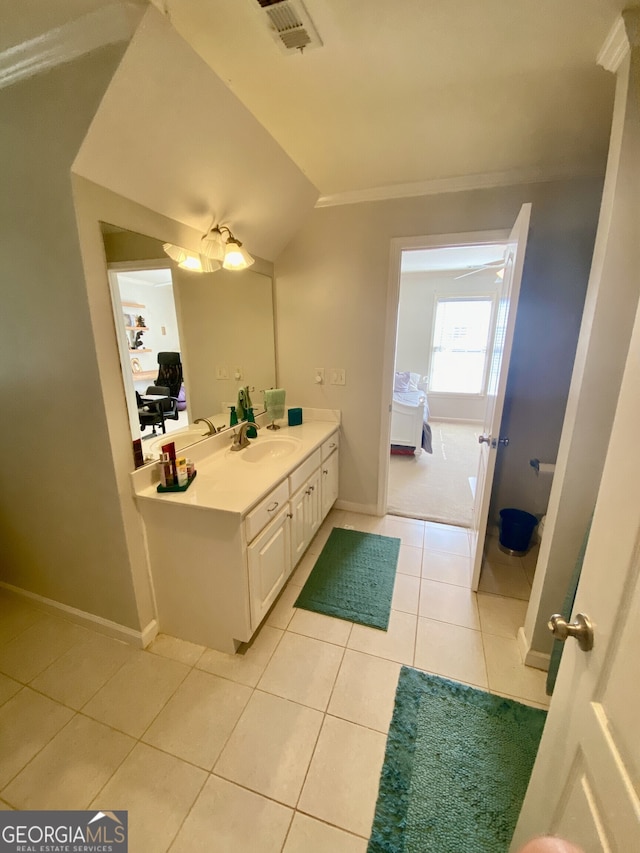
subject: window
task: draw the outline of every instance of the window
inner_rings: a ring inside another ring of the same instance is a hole
[[[484,394],[488,344],[494,300],[490,297],[466,298],[445,298],[437,297],[431,354],[430,387],[431,392],[466,394]]]

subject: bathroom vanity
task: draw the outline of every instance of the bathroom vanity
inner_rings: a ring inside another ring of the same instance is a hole
[[[262,427],[248,447],[236,452],[230,451],[234,430],[228,430],[191,447],[189,453],[196,465],[197,477],[186,492],[158,493],[156,466],[149,466],[132,473],[132,481],[145,531],[161,632],[232,654],[240,643],[250,641],[338,496],[339,417],[332,411],[326,420],[307,420],[301,425],[272,431]]]

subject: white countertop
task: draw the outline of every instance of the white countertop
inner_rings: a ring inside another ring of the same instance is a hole
[[[196,465],[197,477],[185,492],[158,493],[156,487],[159,481],[159,473],[155,466],[147,466],[147,471],[134,472],[132,479],[137,500],[169,503],[244,515],[340,427],[336,420],[309,420],[298,426],[285,426],[273,432],[264,426],[258,431],[258,437],[250,440],[252,446],[268,440],[292,437],[300,443],[290,455],[273,459],[250,462],[243,459],[244,450],[231,452],[232,432],[228,431],[199,444],[200,453],[190,452]]]

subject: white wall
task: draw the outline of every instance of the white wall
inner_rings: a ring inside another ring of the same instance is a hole
[[[526,258],[504,420],[513,444],[501,454],[495,485],[497,507],[516,499],[525,508],[535,483],[526,478],[529,457],[555,458],[560,434],[592,252],[601,192],[601,180],[580,179],[316,209],[276,262],[276,312],[279,379],[291,403],[342,409],[345,452],[341,452],[341,501],[375,512],[378,492],[378,458],[381,430],[380,415],[384,394],[390,394],[391,378],[382,374],[390,245],[391,237],[432,235],[510,228],[523,202],[533,203],[531,230]],[[314,385],[314,367],[346,368],[346,386]]]
[[[102,398],[72,196],[70,170],[76,152],[122,54],[122,47],[109,47],[0,91],[0,111],[3,117],[0,164],[1,183],[0,206],[0,266],[3,283],[3,309],[0,313],[0,333],[3,343],[0,386],[6,404],[2,427],[4,453],[0,473],[0,580],[138,630],[153,616],[148,586],[135,592],[108,437],[107,418]]]
[[[495,271],[491,272],[482,271],[458,280],[461,271],[420,271],[401,273],[398,312],[396,359],[396,370],[418,372],[426,376],[430,368],[431,342],[436,300],[436,296],[462,296],[485,295],[492,296],[497,292]],[[475,395],[441,394],[429,390],[428,397],[430,419],[445,419],[482,421],[486,402],[485,394]]]

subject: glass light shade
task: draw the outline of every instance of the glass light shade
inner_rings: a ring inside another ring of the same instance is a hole
[[[203,272],[214,272],[221,268],[221,262],[169,243],[162,244],[165,253],[177,263],[179,267],[190,271]]]
[[[227,242],[222,267],[228,270],[242,270],[247,268],[253,264],[254,260],[238,241],[233,238],[229,238]]]
[[[217,227],[212,229],[202,238],[200,250],[202,255],[222,263],[224,257],[225,251],[224,239],[220,231]]]

